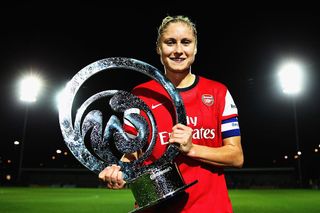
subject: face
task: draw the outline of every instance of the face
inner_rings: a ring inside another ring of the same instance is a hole
[[[191,27],[184,23],[179,22],[175,23],[170,23],[167,28],[162,35],[160,40],[160,44],[157,50],[160,56],[162,64],[164,65],[166,72],[181,73],[185,72],[189,73],[191,66],[194,61],[196,53],[196,41]]]

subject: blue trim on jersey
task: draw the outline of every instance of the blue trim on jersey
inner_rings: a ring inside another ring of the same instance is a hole
[[[233,129],[235,130],[231,130],[223,132],[222,133],[222,137],[223,139],[236,136],[240,136],[241,135],[240,133],[240,129]]]
[[[238,122],[238,118],[237,117],[233,117],[228,119],[222,120],[222,124],[234,122]]]
[[[222,121],[222,125],[232,124],[232,128],[224,131],[222,131],[222,139],[223,139],[236,136],[240,136],[241,134],[238,122],[238,118],[237,117],[233,117]],[[224,129],[223,127],[222,129]]]

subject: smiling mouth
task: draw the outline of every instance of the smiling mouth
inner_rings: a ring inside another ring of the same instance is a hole
[[[182,62],[186,59],[182,58],[169,58],[173,61],[178,62]]]

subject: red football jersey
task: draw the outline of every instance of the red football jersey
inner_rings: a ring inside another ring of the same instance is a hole
[[[218,147],[222,146],[222,121],[234,117],[238,116],[237,108],[226,86],[221,83],[201,77],[197,76],[193,85],[187,88],[178,89],[183,101],[186,110],[187,120],[187,125],[193,129],[193,143],[213,147]],[[187,199],[176,201],[171,205],[167,207],[169,212],[193,212],[228,213],[232,212],[232,206],[229,198],[223,170],[222,168],[213,166],[199,161],[183,155],[179,155],[175,160],[178,165],[186,185],[198,179],[196,184],[186,189],[187,195]],[[131,92],[143,100],[150,108],[156,120],[158,131],[158,136],[156,144],[151,155],[145,163],[148,164],[161,157],[166,150],[168,143],[169,135],[172,131],[172,127],[176,124],[175,111],[170,96],[160,84],[153,80],[135,87]]]

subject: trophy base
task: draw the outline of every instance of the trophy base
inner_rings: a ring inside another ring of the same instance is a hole
[[[184,191],[184,190],[198,182],[197,180],[191,183],[184,186],[178,189],[172,193],[168,194],[168,195],[151,202],[145,206],[139,207],[127,213],[137,213],[144,210],[148,209],[156,205],[159,205],[167,200],[168,200],[173,197]]]
[[[152,207],[158,205],[175,196],[179,194],[189,187],[198,182],[196,180],[189,184],[185,184],[177,167],[175,163],[169,163],[157,168],[151,169],[137,178],[133,181],[129,185],[132,192],[139,207],[129,212],[130,213],[138,212]]]

